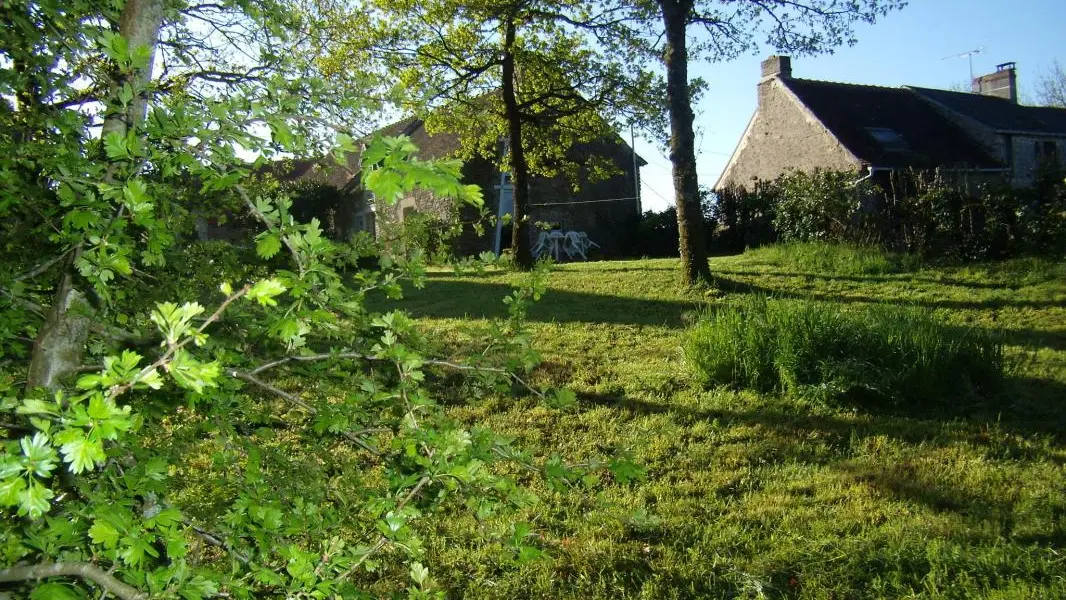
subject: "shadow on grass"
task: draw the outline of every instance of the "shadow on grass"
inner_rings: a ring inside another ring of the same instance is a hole
[[[908,460],[930,453],[961,447],[981,448],[992,460],[1057,461],[1057,450],[1027,438],[1033,434],[1050,437],[1054,446],[1066,443],[1061,428],[1066,419],[1066,405],[1060,402],[1036,412],[1017,405],[1014,413],[970,415],[962,418],[943,412],[938,417],[918,418],[904,414],[813,415],[784,403],[778,408],[764,406],[747,410],[726,408],[692,408],[616,395],[578,394],[581,404],[614,408],[634,419],[649,414],[670,414],[684,427],[687,420],[714,422],[718,427],[757,426],[764,429],[758,436],[774,448],[764,447],[767,456],[780,463],[798,462],[825,466],[901,500],[923,505],[934,511],[948,511],[973,522],[979,530],[991,522],[1000,522],[1005,535],[1011,535],[1012,514],[1018,510],[1017,499],[1006,491],[980,485],[966,487],[951,478],[938,477],[936,470]],[[867,438],[878,447],[883,436],[909,445],[912,451],[897,459],[864,454],[861,450]],[[1024,380],[1015,383],[1047,399],[1066,392],[1063,384]],[[1030,543],[1055,544],[1066,542],[1066,528],[1057,527],[1052,531],[1031,537]],[[996,479],[989,474],[993,466],[976,478],[989,477],[988,486],[994,486]],[[818,450],[809,442],[815,438],[826,449]]]
[[[1006,345],[1027,347],[1034,349],[1045,348],[1060,351],[1066,351],[1066,331],[1059,330],[1010,329],[1005,328],[993,330]]]
[[[956,436],[944,441],[953,443],[958,441],[981,442],[983,429],[992,424],[1002,431],[1024,437],[1044,436],[1059,444],[1066,442],[1066,384],[1055,380],[1026,377],[1008,377],[994,396],[977,399],[955,406],[946,405],[928,406],[889,404],[858,406],[845,400],[839,402],[839,408],[851,408],[857,410],[855,418],[811,414],[790,409],[766,409],[739,411],[727,409],[694,409],[665,402],[659,403],[612,394],[579,394],[580,401],[592,405],[617,408],[633,415],[674,413],[688,419],[707,421],[739,421],[767,426],[773,429],[815,431],[835,434],[845,438],[855,431],[865,436],[882,435],[912,443],[927,443],[943,437],[948,430],[966,430],[970,432],[964,441]]]
[[[889,304],[904,306],[919,306],[940,309],[956,309],[983,310],[1007,307],[1040,309],[1062,306],[1062,302],[1054,300],[1013,300],[996,298],[982,301],[974,301],[945,299],[929,300],[925,299],[907,300],[858,295],[844,296],[838,294],[812,293],[802,293],[758,285],[749,282],[721,277],[717,277],[714,282],[718,288],[729,293],[742,294],[756,294],[770,297],[844,303]]]
[[[601,323],[682,327],[683,321],[682,314],[700,307],[696,302],[653,300],[550,289],[542,298],[531,306],[528,317],[530,321],[569,323]],[[507,307],[502,300],[513,292],[511,285],[500,283],[429,279],[422,290],[405,290],[405,298],[390,305],[406,311],[416,318],[507,318]]]
[[[716,270],[714,275],[792,277],[818,279],[828,281],[847,281],[861,284],[878,283],[917,283],[948,286],[1009,291],[1018,289],[1023,286],[1015,284],[978,282],[947,278],[918,277],[906,272],[883,274],[847,275],[804,272],[772,271],[740,271]]]

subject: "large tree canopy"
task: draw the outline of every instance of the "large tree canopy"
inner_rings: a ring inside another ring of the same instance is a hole
[[[464,155],[489,158],[510,174],[514,189],[514,223],[512,245],[518,265],[531,268],[527,194],[531,175],[575,174],[576,166],[568,155],[573,147],[615,136],[622,124],[649,127],[661,113],[655,74],[613,51],[613,37],[625,33],[615,15],[621,8],[563,0],[381,0],[376,3],[384,21],[375,34],[387,40],[383,63],[398,73],[407,95],[402,108],[424,115],[430,130],[459,132]],[[596,176],[612,175],[606,164],[585,165]],[[506,140],[507,153],[500,155],[500,140]],[[367,43],[364,35],[353,41],[356,45]]]
[[[766,47],[797,54],[826,53],[841,45],[855,43],[854,28],[856,23],[869,23],[906,3],[902,0],[634,0],[628,22],[639,23],[623,40],[635,40],[634,47],[662,60],[666,71],[667,91],[666,105],[670,120],[670,149],[679,231],[683,281],[687,284],[711,281],[702,225],[695,151],[694,121],[688,65],[694,60],[724,61]]]
[[[429,370],[478,373],[478,389],[522,382],[517,372],[537,364],[522,317],[528,303],[544,291],[541,271],[509,298],[509,317],[493,325],[496,335],[471,362],[433,359],[418,352],[421,337],[401,313],[371,314],[362,302],[371,289],[395,296],[400,275],[418,276],[419,264],[382,258],[375,269],[358,268],[373,251],[365,242],[339,246],[326,240],[317,222],[297,223],[283,194],[252,177],[275,155],[315,156],[333,139],[339,156],[353,147],[344,132],[375,107],[379,93],[353,64],[348,76],[331,84],[321,73],[323,49],[338,35],[327,6],[263,0],[189,3],[167,0],[68,3],[28,0],[2,5],[5,34],[0,41],[0,313],[0,584],[33,598],[112,597],[122,598],[287,597],[366,597],[366,592],[430,597],[432,580],[420,561],[424,517],[444,505],[465,506],[485,519],[530,497],[487,465],[503,459],[539,471],[532,461],[487,431],[464,429],[446,417],[426,383]],[[463,202],[480,203],[480,192],[459,182],[459,163],[419,161],[408,139],[374,139],[362,153],[363,183],[388,202],[418,186]],[[255,220],[254,251],[226,245],[191,244],[194,217],[239,212]],[[515,554],[531,555],[527,529],[510,537]],[[525,387],[545,402],[565,402],[573,396]],[[550,477],[574,477],[557,459],[550,467]]]

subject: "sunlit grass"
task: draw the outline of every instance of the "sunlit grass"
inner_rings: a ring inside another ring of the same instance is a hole
[[[1029,260],[969,266],[914,266],[876,270],[794,263],[756,253],[712,260],[718,291],[694,294],[677,285],[677,261],[659,260],[560,265],[550,279],[548,294],[530,313],[535,345],[546,361],[532,376],[536,383],[567,386],[579,393],[579,407],[568,411],[551,410],[528,398],[471,394],[450,384],[439,389],[457,419],[494,428],[542,457],[556,453],[576,459],[628,451],[648,469],[645,481],[623,486],[609,481],[562,495],[529,478],[544,500],[518,516],[531,523],[550,559],[516,566],[495,545],[475,541],[506,530],[507,522],[479,521],[460,508],[436,525],[425,562],[451,597],[494,598],[1049,598],[1066,597],[1066,565],[1060,550],[1066,541],[1066,442],[1066,273],[1059,261]],[[815,299],[839,311],[920,310],[949,327],[970,327],[1003,340],[1005,379],[994,399],[930,412],[922,406],[889,404],[875,409],[815,401],[810,395],[705,386],[685,365],[682,349],[687,329],[714,306],[743,304],[750,295],[802,303]],[[474,329],[505,312],[500,300],[522,275],[501,272],[462,278],[437,270],[424,290],[412,290],[400,305],[422,322],[436,351],[459,358],[477,348]]]

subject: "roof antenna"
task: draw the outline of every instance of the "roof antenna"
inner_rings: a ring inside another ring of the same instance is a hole
[[[972,61],[973,55],[982,53],[985,49],[985,46],[980,46],[975,49],[968,51],[952,55],[942,58],[942,60],[946,60],[956,58],[961,58],[965,57],[968,58],[969,64],[969,71],[971,86],[974,79],[973,67],[973,63]]]

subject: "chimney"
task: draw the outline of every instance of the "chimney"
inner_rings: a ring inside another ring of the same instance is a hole
[[[792,74],[790,57],[773,55],[768,58],[761,63],[761,69],[762,81],[766,81],[775,77],[786,78],[790,78]]]
[[[972,83],[972,91],[979,94],[1007,99],[1014,103],[1018,103],[1017,92],[1017,82],[1016,67],[1014,62],[998,64],[996,72],[975,78]]]

